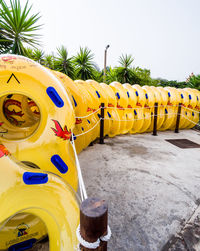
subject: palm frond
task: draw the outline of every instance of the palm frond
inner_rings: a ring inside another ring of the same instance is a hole
[[[94,79],[95,77],[95,73],[94,71],[96,70],[94,61],[93,63],[94,55],[91,51],[91,50],[86,47],[84,48],[80,47],[80,49],[77,55],[75,56],[73,61],[75,65],[76,69],[76,78],[85,80],[90,79]]]
[[[39,35],[35,33],[37,31],[41,29],[42,25],[37,25],[38,21],[39,21],[40,17],[39,13],[33,15],[29,15],[32,9],[32,6],[28,7],[28,0],[25,5],[23,9],[20,3],[20,0],[10,0],[10,6],[7,5],[4,0],[0,1],[0,10],[1,14],[0,21],[0,27],[3,34],[5,40],[7,39],[8,42],[12,41],[12,46],[10,43],[10,49],[12,53],[25,55],[24,54],[26,50],[25,45],[35,46],[39,44]],[[0,39],[0,44],[2,42]]]
[[[71,78],[74,79],[75,73],[75,67],[72,58],[68,57],[68,53],[67,49],[63,46],[57,48],[57,54],[55,58],[54,64],[55,70],[59,71],[66,74],[67,75]]]

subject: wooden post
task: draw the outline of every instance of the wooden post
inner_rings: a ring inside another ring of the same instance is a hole
[[[178,108],[177,117],[176,122],[175,133],[179,133],[179,126],[180,122],[181,110],[182,103],[179,103]]]
[[[157,136],[157,124],[158,110],[158,105],[157,101],[154,105],[154,121],[153,134],[151,135],[156,136]]]
[[[104,103],[101,103],[101,114],[100,129],[100,144],[104,144],[104,110],[105,108]]]
[[[108,206],[104,199],[102,200],[98,198],[89,198],[82,202],[80,209],[80,233],[83,239],[88,242],[94,242],[101,237],[106,235],[107,233],[108,219]],[[105,242],[101,241],[99,247],[95,249],[89,249],[80,245],[80,247],[81,251],[92,251],[90,250],[99,251],[107,251],[107,242]]]

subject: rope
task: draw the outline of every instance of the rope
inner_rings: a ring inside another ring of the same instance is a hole
[[[120,108],[122,107],[118,108],[120,107],[103,107],[106,109],[113,109],[113,108],[121,110],[125,110],[130,109],[134,110],[146,108],[149,109],[154,108],[159,106],[150,106],[151,107],[147,106],[149,107],[141,106],[143,107],[128,107],[122,108],[124,107]],[[178,105],[169,105],[163,106],[164,105],[161,106],[160,107],[164,107],[162,108],[169,107],[178,107]]]
[[[103,241],[108,242],[111,237],[112,234],[109,226],[108,225],[107,232],[108,232],[107,235],[101,237],[97,239],[97,241],[90,243],[92,242],[88,242],[83,239],[80,232],[80,225],[79,225],[76,231],[76,235],[78,240],[80,244],[86,248],[91,249],[96,249],[100,246],[100,242]],[[80,249],[80,246],[79,247]]]
[[[81,200],[83,201],[88,198],[84,182],[81,169],[79,160],[78,158],[76,149],[74,141],[74,134],[72,134],[72,138],[71,142],[74,152],[77,169],[79,182],[79,187],[81,195]]]
[[[104,241],[106,242],[110,239],[112,234],[109,226],[108,225],[107,232],[108,232],[107,235],[100,237],[96,242],[90,243],[84,240],[81,235],[80,232],[80,225],[79,225],[76,231],[76,235],[79,242],[80,243],[77,248],[78,251],[80,250],[80,244],[85,247],[91,249],[95,249],[99,247],[100,245],[100,241]],[[84,182],[81,169],[79,160],[78,158],[76,149],[74,141],[74,134],[72,134],[72,138],[71,143],[74,151],[76,163],[78,175],[79,181],[79,187],[81,195],[81,200],[83,201],[88,198]]]
[[[183,117],[195,125],[199,125],[199,121],[198,123],[195,123],[195,122],[191,120],[187,117],[184,115],[183,116]]]
[[[165,114],[151,115],[143,118],[130,120],[120,120],[109,118],[104,118],[104,120],[108,120],[119,121],[132,121],[143,120],[144,119],[145,120],[150,118],[159,116],[172,115],[177,115],[177,113],[166,113],[168,114]]]
[[[101,121],[101,117],[96,124],[91,128],[87,131],[86,131],[83,133],[76,135],[74,136],[77,137],[81,136],[89,132],[95,128],[99,123]]]
[[[100,108],[89,114],[85,116],[80,117],[76,117],[74,118],[81,119],[86,118],[98,112],[101,108],[100,106]]]
[[[187,110],[189,110],[196,113],[200,113],[200,111],[197,111],[188,107],[183,106],[181,106]]]
[[[133,120],[120,120],[109,118],[104,118],[104,120],[108,120],[117,121],[131,121],[142,120],[146,118],[135,119]]]
[[[134,107],[136,108],[130,107],[125,108],[113,107],[105,107],[105,109],[113,109],[113,108],[121,110],[134,109],[141,109],[145,107]]]

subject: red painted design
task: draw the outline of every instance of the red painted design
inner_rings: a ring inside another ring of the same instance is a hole
[[[29,102],[28,103],[28,104],[30,108],[35,107],[37,107],[36,103],[32,100]],[[41,113],[36,110],[34,110],[33,113],[37,115],[41,115],[39,114]]]
[[[14,105],[22,109],[21,104],[21,102],[13,99],[7,99],[4,103],[3,107],[4,113],[8,120],[12,123],[16,125],[22,124],[26,121],[19,121],[14,117],[12,116],[16,116],[23,117],[24,115],[25,114],[21,112],[23,111],[16,112],[15,109],[11,110],[9,110],[9,106]]]
[[[117,108],[121,110],[125,110],[124,109],[122,106],[118,105],[117,104]]]
[[[13,56],[5,56],[1,58],[3,59],[2,60],[5,62],[11,62],[12,64],[13,60],[16,60],[17,58]]]
[[[142,107],[142,105],[141,104],[137,102],[136,106],[138,106]]]
[[[71,129],[69,132],[66,125],[64,128],[64,131],[62,128],[59,122],[55,120],[52,121],[56,124],[55,125],[56,129],[52,128],[50,128],[54,131],[55,135],[65,140],[69,140],[71,138],[72,134]]]
[[[4,145],[0,144],[0,158],[4,156],[10,155],[9,154],[9,152]]]
[[[76,118],[76,120],[75,124],[81,124],[82,123],[82,119],[80,119]]]

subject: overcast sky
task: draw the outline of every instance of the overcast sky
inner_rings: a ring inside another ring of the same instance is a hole
[[[108,56],[108,65],[117,66],[119,56],[123,53],[131,54],[135,58],[134,65],[147,68],[151,70],[152,77],[156,78],[159,77],[169,79],[185,80],[190,73],[200,74],[200,0],[56,0],[29,0],[33,5],[34,12],[40,11],[42,17],[41,21],[44,25],[42,32],[42,46],[46,52],[55,51],[56,47],[62,45],[66,46],[70,55],[74,55],[78,51],[80,46],[88,46],[95,55],[95,60],[99,67],[103,68],[104,48],[109,43]],[[23,4],[27,0],[21,0]]]

